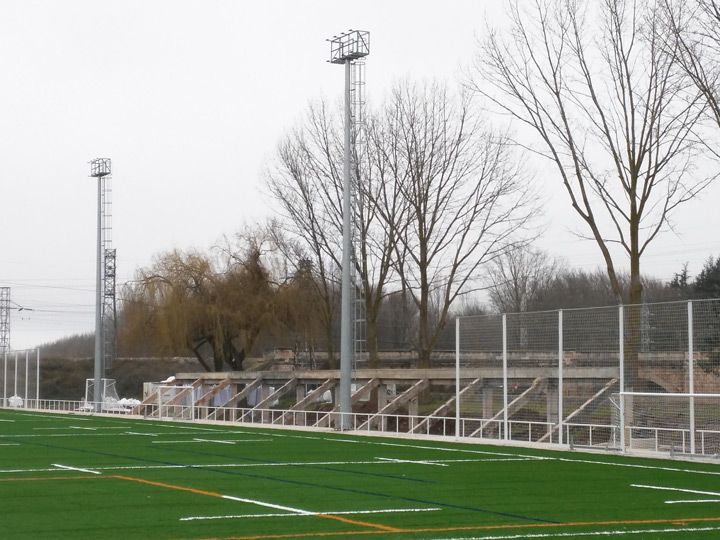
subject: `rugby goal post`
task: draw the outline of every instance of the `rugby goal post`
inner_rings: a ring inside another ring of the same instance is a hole
[[[696,393],[624,392],[619,392],[618,424],[624,448],[696,455],[720,455],[720,394]]]

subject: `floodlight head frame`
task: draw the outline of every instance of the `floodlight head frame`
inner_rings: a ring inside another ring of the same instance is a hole
[[[369,54],[369,32],[360,30],[349,30],[328,40],[331,45],[331,55],[330,62],[336,64],[342,64],[362,58]]]
[[[90,176],[100,178],[111,174],[111,158],[96,158],[90,162],[91,167],[91,171]]]

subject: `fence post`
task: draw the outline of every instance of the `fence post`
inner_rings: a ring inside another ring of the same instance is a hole
[[[25,390],[23,399],[24,399],[23,403],[24,409],[28,407],[27,399],[28,401],[28,390],[29,368],[29,350],[25,350]]]
[[[456,317],[456,322],[455,335],[456,343],[455,373],[456,393],[455,399],[456,403],[455,426],[455,435],[456,439],[460,437],[460,317]]]
[[[624,392],[624,380],[625,376],[624,371],[624,306],[619,304],[619,325],[618,329],[619,333],[619,385],[620,389],[619,396],[619,409],[620,439],[621,451],[625,453],[625,404],[623,392]]]
[[[505,440],[509,440],[508,411],[508,365],[507,342],[507,325],[506,314],[502,314],[502,335],[503,357],[503,432]]]
[[[559,436],[558,441],[561,446],[563,443],[563,355],[563,310],[559,310],[558,313],[558,391],[558,428]]]
[[[7,351],[5,351],[4,354],[4,365],[3,388],[3,407],[7,407],[7,395],[6,397],[7,389]]]
[[[19,353],[15,352],[14,357],[14,391],[13,395],[17,397],[17,389],[18,367],[18,354]]]
[[[36,351],[37,352],[37,356],[36,369],[37,369],[36,376],[36,396],[35,394],[36,402],[36,408],[39,408],[40,392],[40,351],[39,347]]]
[[[690,445],[690,453],[695,455],[695,414],[694,387],[694,347],[693,324],[693,305],[692,301],[688,301],[687,307],[688,313],[688,367],[689,371],[688,376],[688,390],[691,395],[689,399]]]

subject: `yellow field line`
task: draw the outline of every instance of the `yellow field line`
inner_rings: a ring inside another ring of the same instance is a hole
[[[579,527],[589,527],[621,525],[654,525],[662,524],[685,525],[691,523],[714,522],[720,522],[720,517],[706,517],[701,518],[654,519],[650,520],[626,520],[583,522],[521,524],[486,525],[407,529],[396,529],[391,532],[412,534],[423,533],[440,533],[464,531],[484,531],[518,529],[542,528]],[[269,535],[237,536],[218,538],[206,538],[203,540],[277,540],[291,538],[304,538],[359,535],[377,535],[382,534],[386,531],[372,530],[374,531],[352,531],[318,532]]]
[[[106,478],[115,478],[163,488],[186,492],[218,498],[225,498],[223,494],[182,486],[160,482],[147,480],[135,477],[120,475],[113,475]],[[403,530],[380,524],[362,521],[353,520],[330,514],[310,514],[316,517],[339,521],[345,523],[363,527],[376,529],[383,532],[400,532]]]
[[[310,532],[306,533],[243,536],[226,537],[222,540],[271,540],[275,539],[362,535],[376,535],[389,532],[398,533],[433,533],[467,531],[488,531],[493,530],[559,528],[564,527],[590,527],[626,525],[655,525],[664,524],[683,525],[694,523],[720,522],[720,517],[679,518],[667,519],[588,521],[553,523],[478,525],[430,528],[402,529],[370,522],[352,520],[338,515],[322,514],[310,514],[325,519],[329,519],[376,530],[361,531]],[[86,475],[82,476],[61,476],[14,478],[3,478],[0,482],[55,481],[98,479],[118,479],[168,489],[217,498],[224,498],[223,494],[194,488],[122,475]],[[209,537],[205,540],[218,540]]]
[[[369,528],[378,529],[384,532],[406,532],[402,529],[397,528],[369,522],[354,520],[331,514],[315,514],[317,517],[334,520],[342,522],[349,524],[356,525]]]
[[[86,476],[75,476],[53,477],[28,477],[6,478],[0,479],[0,482],[33,481],[42,481],[75,480],[90,479],[109,478],[95,475],[88,475]]]
[[[198,489],[160,482],[147,480],[141,478],[119,475],[113,475],[107,477],[118,479],[164,488],[179,491],[188,492],[200,495],[219,498],[223,498],[223,494]]]

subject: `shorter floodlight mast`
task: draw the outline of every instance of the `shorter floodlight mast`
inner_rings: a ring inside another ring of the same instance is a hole
[[[351,172],[353,120],[352,113],[352,63],[369,54],[369,32],[365,31],[350,30],[329,40],[331,45],[331,63],[345,65],[345,103],[343,193],[343,244],[342,267],[341,304],[340,390],[339,403],[340,421],[336,428],[344,431],[352,428],[351,384],[353,356],[353,303],[354,299],[351,266],[353,262],[352,227],[352,189]]]

